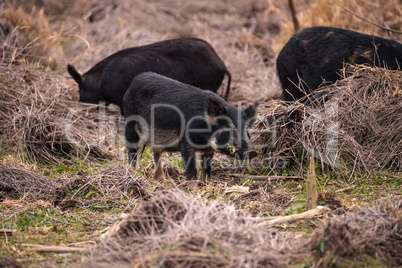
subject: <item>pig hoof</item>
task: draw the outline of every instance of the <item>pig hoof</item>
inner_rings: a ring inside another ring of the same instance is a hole
[[[244,154],[249,158],[247,159],[252,159],[258,156],[258,152],[255,150],[249,150],[251,151],[246,151]]]

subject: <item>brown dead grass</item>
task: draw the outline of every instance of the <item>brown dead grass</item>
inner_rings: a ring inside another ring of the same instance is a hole
[[[371,35],[375,35],[396,40],[402,40],[402,35],[394,34],[366,22],[344,10],[329,0],[314,0],[310,7],[306,9],[300,8],[295,1],[295,8],[299,11],[297,15],[301,29],[316,26],[328,26],[348,29]],[[400,31],[402,30],[402,6],[399,0],[334,0],[338,3],[349,10],[370,21],[376,23],[385,27]],[[279,51],[294,33],[293,23],[290,18],[281,25],[283,28],[280,36],[276,41],[274,50]]]
[[[313,235],[309,243],[313,248],[318,248],[320,243],[325,243],[324,252],[320,252],[320,259],[316,267],[327,267],[331,261],[340,262],[344,259],[355,260],[361,260],[366,255],[378,259],[385,260],[386,264],[393,267],[402,265],[402,245],[400,242],[402,239],[402,229],[401,225],[402,219],[402,196],[397,196],[378,200],[376,206],[372,208],[365,208],[355,212],[348,212],[346,215],[336,216],[324,222]]]
[[[73,193],[57,205],[61,208],[64,209],[79,207],[99,207],[103,210],[110,208],[116,209],[134,206],[136,202],[141,202],[148,199],[150,195],[150,190],[151,186],[148,180],[144,177],[137,175],[133,169],[127,166],[121,165],[116,165],[106,170],[89,175],[77,175],[70,178],[64,178],[60,180],[64,182],[64,188],[66,192]],[[131,200],[126,203],[121,202],[124,200]]]
[[[49,163],[61,163],[69,160],[73,157],[106,159],[111,157],[112,153],[107,148],[108,144],[103,140],[106,134],[116,130],[106,127],[103,134],[100,130],[99,117],[97,113],[87,113],[86,115],[75,112],[72,107],[77,107],[78,103],[72,101],[75,97],[69,89],[69,84],[63,77],[46,71],[41,67],[28,64],[23,60],[4,59],[0,64],[0,116],[1,133],[3,146],[15,147],[15,152],[20,153],[22,157],[30,161],[43,161]]]
[[[255,225],[256,220],[246,215],[241,215],[232,207],[216,202],[207,202],[204,198],[187,196],[177,191],[157,192],[152,200],[143,204],[139,210],[131,214],[122,221],[114,233],[110,234],[99,246],[84,263],[82,267],[108,267],[112,266],[129,267],[219,267],[241,267],[248,266],[281,267],[296,256],[289,257],[287,252],[297,245],[292,234],[266,230]]]
[[[288,232],[279,232],[258,227],[259,220],[239,211],[218,201],[207,201],[199,197],[190,196],[176,191],[165,191],[155,193],[152,199],[144,204],[136,211],[127,216],[120,222],[112,227],[98,246],[84,262],[82,267],[108,267],[112,266],[127,267],[238,267],[283,267],[290,264],[310,259],[310,263],[320,267],[327,267],[329,261],[360,260],[367,254],[384,261],[389,265],[400,265],[400,241],[402,232],[400,227],[401,213],[401,196],[380,200],[374,208],[363,208],[356,212],[349,212],[345,215],[335,216],[326,220],[311,237],[298,237]],[[323,255],[319,253],[320,243],[325,243]],[[310,258],[314,255],[318,256],[314,261]]]
[[[41,200],[48,201],[53,203],[64,198],[64,194],[62,184],[44,176],[42,176],[21,165],[9,162],[6,164],[0,163],[0,199],[3,200],[8,197],[19,198],[24,197],[25,200]]]
[[[83,208],[96,207],[103,209],[121,209],[134,206],[136,202],[140,202],[149,198],[151,185],[149,181],[144,177],[138,175],[129,167],[121,165],[115,165],[105,170],[88,175],[76,175],[71,177],[67,176],[56,178],[51,178],[40,175],[24,165],[12,161],[8,161],[4,163],[0,163],[0,198],[3,209],[14,211],[13,207],[30,202],[30,207],[34,208],[36,203],[41,206],[58,206],[61,210],[73,209],[79,207]],[[16,199],[17,205],[14,204],[12,199]]]
[[[0,33],[0,51],[3,58],[6,57],[12,60],[24,58],[33,61],[38,62],[45,66],[55,68],[60,64],[64,63],[64,54],[58,42],[61,40],[61,34],[55,31],[52,27],[47,16],[45,14],[43,9],[38,9],[34,6],[28,13],[22,6],[15,6],[7,3],[0,4]]]

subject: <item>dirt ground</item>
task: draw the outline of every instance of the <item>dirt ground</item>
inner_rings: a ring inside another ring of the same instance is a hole
[[[164,155],[164,172],[162,180],[153,180],[152,151],[146,150],[136,171],[128,168],[124,143],[117,133],[118,111],[112,107],[105,111],[106,120],[91,110],[79,115],[71,112],[78,102],[78,87],[65,70],[68,62],[84,73],[100,60],[118,50],[178,37],[197,37],[208,41],[225,63],[232,76],[232,84],[229,104],[243,106],[256,101],[261,101],[260,117],[266,116],[281,99],[282,90],[277,76],[275,61],[280,50],[293,33],[294,28],[287,0],[234,0],[228,1],[194,0],[87,0],[10,0],[0,5],[0,267],[301,267],[373,267],[402,265],[398,242],[401,237],[401,172],[395,166],[358,174],[352,164],[334,171],[318,162],[315,167],[319,194],[318,205],[329,207],[331,212],[310,219],[264,227],[264,222],[276,217],[294,215],[305,211],[307,165],[302,158],[296,166],[285,160],[283,168],[276,169],[271,166],[276,157],[263,156],[264,164],[257,166],[236,163],[226,156],[215,155],[212,180],[194,189],[187,187],[179,154]],[[320,25],[345,28],[402,41],[402,35],[385,30],[363,21],[329,0],[299,0],[294,2],[301,28]],[[372,22],[398,31],[402,31],[402,5],[400,0],[340,0],[335,2]],[[102,146],[74,149],[65,133],[67,119],[74,122],[70,137],[84,141],[95,140]],[[395,89],[394,96],[400,100],[400,71],[386,77],[396,77],[396,86],[390,82],[384,83]],[[217,93],[223,95],[227,79]],[[288,179],[269,180],[267,176],[275,176]],[[100,135],[100,128],[106,129],[106,135]],[[342,247],[342,243],[349,243],[350,247]],[[291,152],[298,157],[300,152]],[[352,241],[363,241],[355,245]]]

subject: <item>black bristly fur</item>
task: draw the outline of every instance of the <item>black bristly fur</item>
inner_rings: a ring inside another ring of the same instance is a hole
[[[247,151],[254,147],[247,132],[248,125],[253,121],[258,103],[254,104],[244,111],[229,104],[213,92],[201,90],[197,88],[151,72],[147,72],[139,75],[134,79],[123,98],[124,113],[126,118],[126,127],[125,132],[130,162],[135,166],[139,150],[145,144],[158,151],[157,157],[160,151],[181,152],[181,153],[188,180],[195,179],[197,175],[195,153],[200,152],[203,156],[203,176],[210,177],[211,169],[211,162],[213,155],[216,150],[227,155],[231,155],[228,144],[237,148],[236,156],[241,159]],[[188,136],[184,135],[179,135],[185,128],[203,130],[199,132],[190,132]],[[137,116],[144,119],[148,129],[132,119]],[[156,105],[165,105],[165,107],[156,108],[153,115],[150,108]],[[231,139],[229,129],[240,134]],[[153,132],[154,141],[153,145],[150,138]],[[209,121],[212,128],[207,129]],[[155,121],[152,128],[151,120]],[[213,135],[219,132],[214,139]],[[216,149],[213,143],[215,139]],[[158,156],[155,161],[159,160]],[[229,119],[222,118],[223,116]]]
[[[283,89],[283,93],[285,100],[290,101],[297,100],[307,95],[298,89],[299,77],[302,81],[302,86],[307,94],[319,87],[320,85],[333,83],[340,78],[339,71],[343,68],[344,64],[366,64],[370,66],[374,66],[385,67],[389,69],[400,69],[402,64],[402,45],[396,41],[375,36],[367,35],[352,31],[338,28],[328,27],[314,27],[304,29],[294,34],[279,53],[277,60],[277,70]]]
[[[116,104],[122,109],[122,99],[124,94],[135,76],[143,72],[154,72],[202,89],[206,89],[216,92],[222,83],[225,74],[229,75],[225,98],[226,100],[230,89],[231,76],[224,63],[216,53],[210,44],[203,40],[195,38],[180,38],[155,43],[148,45],[121,50],[107,57],[95,65],[87,72],[82,77],[72,65],[68,65],[68,71],[78,84],[80,89],[80,102],[97,103],[100,101]]]

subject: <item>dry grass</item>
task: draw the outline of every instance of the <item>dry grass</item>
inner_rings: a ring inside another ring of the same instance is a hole
[[[338,81],[335,85],[329,86],[332,96],[331,101],[322,107],[314,108],[298,103],[285,104],[278,106],[271,105],[263,106],[261,112],[264,116],[257,122],[257,129],[261,130],[253,135],[258,144],[268,144],[268,151],[277,156],[287,156],[302,165],[304,148],[313,148],[318,158],[331,166],[346,167],[352,172],[357,171],[365,174],[386,169],[397,171],[401,169],[402,157],[402,123],[400,115],[402,111],[402,95],[400,90],[402,86],[402,75],[401,71],[396,71],[359,66],[351,77]]]
[[[71,99],[75,99],[69,89],[69,84],[63,77],[47,72],[40,67],[27,64],[24,60],[10,61],[5,59],[0,65],[0,124],[3,138],[2,142],[4,146],[16,147],[15,152],[20,153],[22,157],[30,161],[43,161],[49,163],[61,163],[68,160],[72,157],[105,159],[112,156],[111,152],[107,149],[108,144],[105,137],[114,131],[113,126],[106,126],[103,134],[100,130],[99,117],[97,113],[76,113],[71,107],[79,105]]]
[[[381,259],[386,261],[387,265],[393,267],[402,265],[402,245],[400,242],[402,239],[402,229],[401,225],[402,217],[402,196],[398,196],[377,200],[377,206],[371,208],[364,208],[357,212],[349,212],[345,215],[339,216],[335,216],[322,224],[314,234],[308,243],[314,248],[318,248],[320,243],[325,243],[323,251],[320,255],[320,260],[317,264],[317,267],[327,267],[331,261],[335,260],[339,262],[343,259],[360,260],[366,256],[370,256],[376,259]]]
[[[299,11],[297,15],[301,29],[316,26],[328,26],[348,29],[367,34],[376,35],[397,40],[402,40],[402,35],[394,34],[365,22],[344,10],[335,4],[330,0],[316,0],[311,3],[310,8],[303,8],[298,6],[296,1],[295,6],[296,10]],[[383,26],[396,30],[402,31],[402,7],[399,0],[334,0],[349,10],[363,17],[368,20]],[[281,37],[276,40],[274,47],[276,52],[280,50],[294,33],[293,23],[289,17],[282,25]]]
[[[145,177],[139,176],[130,168],[122,165],[116,165],[106,170],[89,175],[77,175],[70,177],[51,178],[40,175],[27,167],[14,161],[7,161],[0,164],[0,200],[13,199],[23,198],[23,200],[34,202],[41,202],[45,201],[57,206],[64,210],[79,207],[83,208],[96,207],[103,209],[111,208],[116,209],[128,207],[132,207],[135,203],[149,198],[151,185]]]
[[[289,256],[288,252],[297,245],[293,235],[289,233],[279,233],[275,231],[268,231],[255,225],[256,220],[246,215],[241,215],[232,207],[216,202],[207,202],[204,198],[187,196],[177,191],[157,192],[152,200],[143,204],[141,208],[124,219],[117,231],[106,238],[84,263],[82,267],[108,267],[112,266],[127,267],[246,267],[254,267],[281,267],[298,255]]]
[[[61,39],[61,32],[58,32],[53,29],[43,9],[37,9],[34,5],[29,12],[21,6],[15,6],[7,2],[0,5],[0,52],[3,58],[8,58],[11,62],[17,59],[26,59],[32,61],[38,62],[45,66],[55,68],[60,64],[64,63],[64,54],[59,43]]]
[[[78,207],[96,207],[103,209],[113,208],[113,209],[129,207],[133,206],[136,202],[140,202],[149,198],[151,185],[144,177],[137,175],[132,168],[121,165],[116,165],[106,170],[89,175],[77,175],[71,178],[65,178],[60,180],[64,182],[64,188],[66,192],[73,193],[62,201],[58,206],[64,209]],[[127,202],[123,202],[123,200],[127,200]]]
[[[59,182],[44,176],[42,176],[23,166],[15,163],[7,162],[9,163],[0,163],[0,199],[3,200],[8,197],[15,198],[25,197],[24,199],[33,201],[40,200],[49,201],[53,203],[64,198],[63,185]]]
[[[24,7],[1,5],[0,28],[1,51],[0,76],[0,120],[1,152],[16,154],[16,158],[42,165],[55,179],[39,175],[25,166],[9,162],[0,163],[1,217],[9,219],[25,213],[26,209],[41,210],[52,207],[59,211],[69,210],[75,216],[78,208],[91,211],[91,240],[95,230],[103,229],[109,213],[134,211],[124,220],[119,230],[100,242],[82,265],[88,267],[134,266],[209,267],[269,266],[276,267],[303,263],[306,257],[315,266],[325,266],[337,252],[341,259],[359,260],[366,254],[374,255],[392,265],[400,265],[400,247],[388,248],[400,240],[400,198],[392,198],[376,207],[327,220],[311,238],[302,239],[298,234],[257,227],[258,218],[250,215],[282,213],[296,195],[262,188],[258,195],[235,200],[236,207],[221,201],[206,201],[223,195],[223,188],[230,184],[227,173],[245,173],[244,167],[215,168],[212,173],[227,180],[216,179],[198,190],[203,197],[184,194],[185,186],[178,186],[169,191],[154,190],[181,183],[182,172],[174,167],[165,169],[165,180],[156,182],[151,179],[154,169],[149,157],[137,172],[120,164],[96,172],[89,167],[60,175],[52,169],[61,163],[74,170],[71,159],[79,158],[84,164],[102,165],[88,160],[116,159],[114,142],[116,114],[108,113],[109,126],[102,126],[99,114],[88,110],[72,111],[78,97],[77,86],[73,80],[45,70],[41,67],[54,60],[64,68],[65,62],[56,42],[60,41],[69,62],[77,65],[80,71],[86,71],[96,62],[117,50],[181,36],[195,36],[209,41],[226,64],[233,77],[230,103],[262,101],[280,97],[281,91],[275,69],[275,55],[279,50],[273,44],[284,44],[293,31],[288,20],[286,0],[277,2],[262,0],[221,2],[173,0],[162,0],[157,2],[125,0],[121,1],[45,0],[35,1],[38,5],[19,0],[11,0]],[[333,87],[333,101],[338,104],[340,164],[351,171],[370,172],[386,169],[401,170],[401,123],[398,119],[401,111],[401,73],[361,67],[351,78],[341,81]],[[302,120],[311,115],[325,115],[325,109],[309,109],[298,103],[278,106],[271,103],[262,104],[258,123],[259,134],[254,132],[254,137],[274,154],[262,156],[267,159],[285,156],[296,161],[303,172],[304,145],[308,145],[325,154],[326,124],[332,124],[336,118],[314,122],[302,132]],[[354,29],[362,32],[389,37],[387,33],[367,25],[340,10],[328,1],[302,0],[297,7],[302,28],[320,24]],[[397,0],[355,1],[338,1],[368,19],[396,29],[400,28],[401,11]],[[33,264],[32,256],[19,246],[21,241],[10,239],[6,251],[19,260],[27,257]],[[49,233],[34,240],[51,244],[60,242],[59,234]],[[318,261],[312,257],[323,240],[327,241],[324,254],[318,254]],[[85,228],[75,232],[69,225],[66,237],[81,236]],[[47,260],[47,265],[57,265],[60,255]],[[1,264],[17,265],[11,259],[0,259]],[[273,121],[277,124],[276,138],[272,136]],[[71,115],[72,127],[65,123],[67,115]],[[286,40],[275,41],[282,26],[281,36]],[[29,237],[29,231],[21,231],[21,237]],[[276,12],[283,14],[279,19],[271,17]],[[63,258],[67,266],[74,257]],[[271,115],[281,119],[272,121]],[[78,219],[73,224],[86,222]],[[363,241],[359,246],[353,241]],[[347,242],[351,247],[341,247]]]
[[[385,261],[390,265],[400,265],[400,249],[401,230],[400,226],[401,214],[401,196],[380,200],[375,208],[363,208],[356,212],[349,212],[345,215],[335,216],[326,220],[311,237],[303,238],[287,232],[279,232],[258,227],[258,218],[251,217],[217,201],[209,202],[199,197],[189,196],[176,191],[163,191],[155,194],[151,201],[144,203],[137,211],[132,213],[115,225],[99,245],[83,263],[83,267],[108,267],[112,266],[127,267],[265,267],[280,267],[310,258],[315,254],[318,258],[311,262],[318,267],[327,267],[329,261],[360,260],[367,254]],[[324,249],[319,245],[325,242]]]

